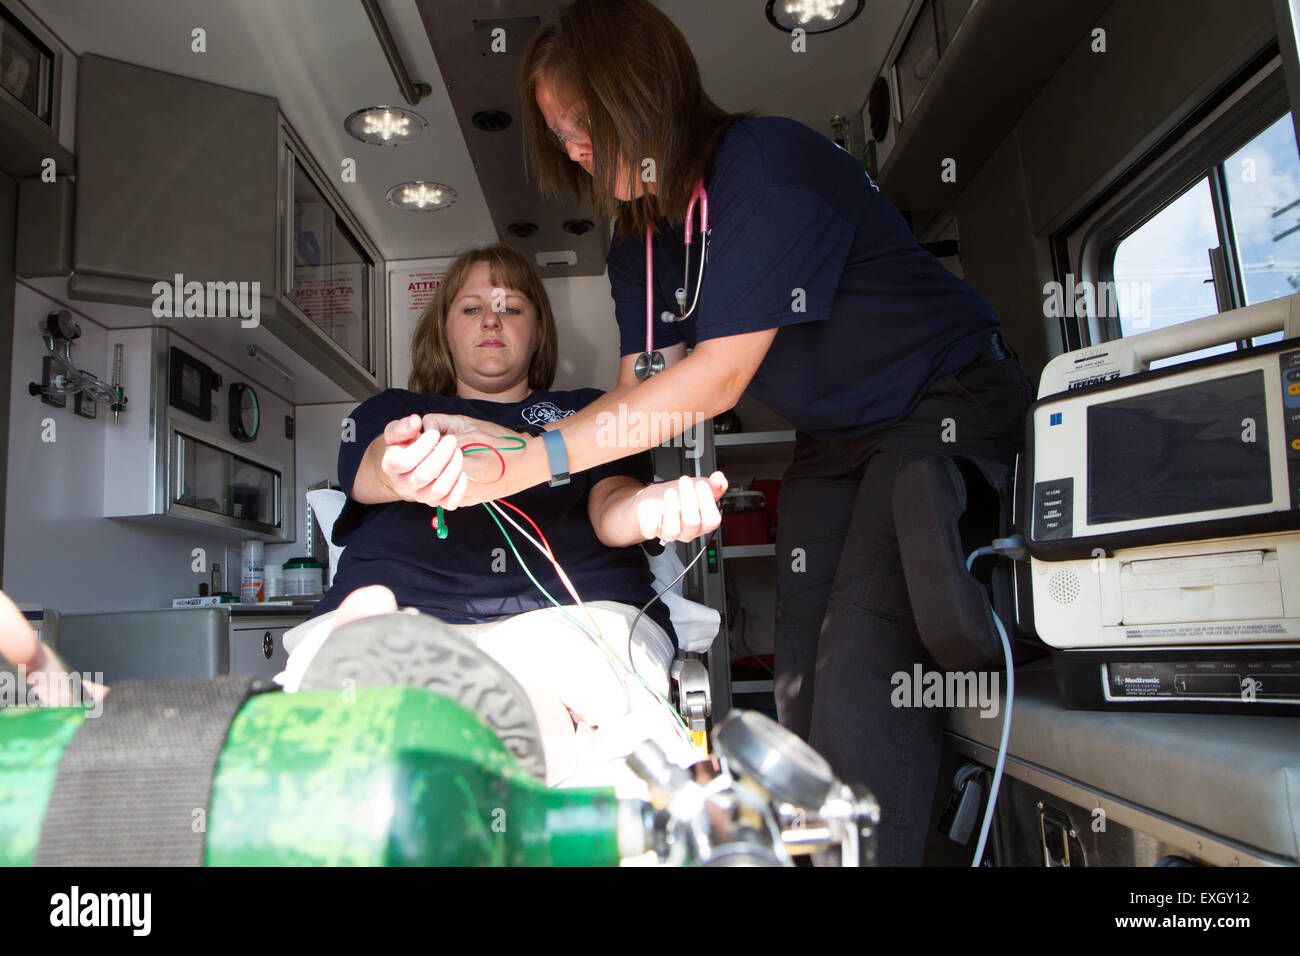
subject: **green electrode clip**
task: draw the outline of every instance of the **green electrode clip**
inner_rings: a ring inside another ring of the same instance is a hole
[[[524,439],[513,436],[497,436],[499,440],[517,442],[518,444],[508,447],[500,448],[484,445],[476,447],[468,447],[462,450],[463,454],[493,450],[499,452],[521,450],[527,446]],[[446,539],[449,535],[443,506],[436,506],[436,516],[433,520],[438,539]]]

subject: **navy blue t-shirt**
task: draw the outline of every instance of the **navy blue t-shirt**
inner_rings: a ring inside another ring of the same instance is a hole
[[[451,623],[485,622],[552,605],[528,577],[485,507],[478,506],[446,512],[449,537],[439,540],[430,522],[436,511],[427,505],[403,501],[364,506],[349,497],[334,527],[331,540],[344,549],[332,587],[312,610],[312,618],[334,609],[353,589],[381,583],[394,591],[399,607],[416,607]],[[574,475],[566,486],[537,485],[508,499],[538,524],[583,601],[610,600],[641,607],[655,595],[648,565],[641,547],[609,548],[598,540],[587,513],[588,492],[607,476],[629,475],[646,484],[653,480],[649,453],[632,456]],[[340,444],[339,483],[350,496],[357,470],[368,447],[390,422],[410,415],[436,413],[464,415],[499,424],[512,431],[528,425],[540,426],[570,416],[604,394],[597,388],[570,391],[533,391],[523,402],[503,403],[388,390],[365,401],[350,416],[355,424],[354,440]],[[563,605],[573,602],[548,559],[506,522],[502,521],[524,562],[540,583]],[[657,600],[646,613],[675,639],[667,609]],[[515,513],[503,508],[532,534],[531,526]]]
[[[668,324],[658,318],[665,309],[679,315],[673,292],[683,285],[684,246],[682,225],[661,223],[654,241],[654,343],[656,348],[769,329],[779,330],[748,391],[814,439],[863,435],[899,422],[909,414],[934,381],[971,363],[988,344],[999,323],[988,302],[919,247],[902,217],[851,155],[809,127],[785,118],[761,117],[738,120],[725,133],[706,179],[712,236],[697,312],[684,322]],[[644,235],[612,243],[607,265],[624,355],[640,354],[646,348]],[[697,290],[699,238],[693,244],[687,309]]]

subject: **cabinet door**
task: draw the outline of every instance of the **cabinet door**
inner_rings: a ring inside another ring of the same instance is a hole
[[[232,627],[230,643],[230,662],[229,673],[233,675],[252,675],[271,678],[284,669],[288,657],[283,644],[283,635],[291,626],[278,625],[276,626]]]
[[[287,235],[285,297],[362,368],[374,376],[376,369],[375,353],[374,288],[375,259],[349,225],[335,203],[289,144],[287,150],[289,207],[292,216]]]
[[[73,258],[75,273],[113,277],[139,284],[141,293],[151,302],[153,281],[172,282],[179,272],[187,282],[258,282],[268,294],[274,285],[278,150],[278,106],[274,99],[86,54],[79,63],[76,139],[77,156],[76,221]]]

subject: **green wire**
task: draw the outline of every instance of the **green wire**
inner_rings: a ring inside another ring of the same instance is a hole
[[[437,506],[436,511],[438,519],[437,537],[444,540],[449,536],[443,506]],[[519,442],[512,447],[500,448],[493,446],[494,450],[499,452],[519,450],[525,448],[527,443],[524,439],[512,436],[497,436],[498,440]],[[463,450],[462,454],[487,451],[485,447],[476,447]]]
[[[594,633],[587,625],[572,614],[553,597],[536,579],[522,558],[505,528],[488,504],[484,502],[483,506],[506,539],[508,545],[528,577],[556,608],[593,638],[601,648],[606,648],[605,643],[599,634]],[[619,659],[630,675],[637,679],[644,689],[655,699],[663,702],[678,724],[689,736],[690,731],[678,712],[657,694],[629,662],[625,664]]]
[[[595,640],[600,647],[607,649],[603,639],[583,622],[571,613],[544,588],[532,573],[522,558],[505,528],[488,503],[482,503],[485,509],[502,534],[529,579],[556,608]],[[664,702],[678,724],[689,736],[691,732],[679,713],[662,699],[629,662],[625,664],[619,659],[625,670],[638,681],[653,698]],[[497,436],[498,440],[517,442],[515,446],[494,449],[499,452],[525,449],[527,443],[524,439],[512,436]],[[443,506],[436,506],[439,524],[437,535],[439,539],[446,539],[448,533]],[[462,450],[463,454],[487,451],[487,447],[477,447]],[[631,646],[631,632],[629,632],[629,649]]]

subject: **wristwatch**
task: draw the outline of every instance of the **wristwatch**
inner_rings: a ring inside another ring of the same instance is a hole
[[[562,433],[557,430],[543,432],[542,438],[546,448],[551,473],[550,486],[555,487],[566,485],[570,482],[569,466]]]

